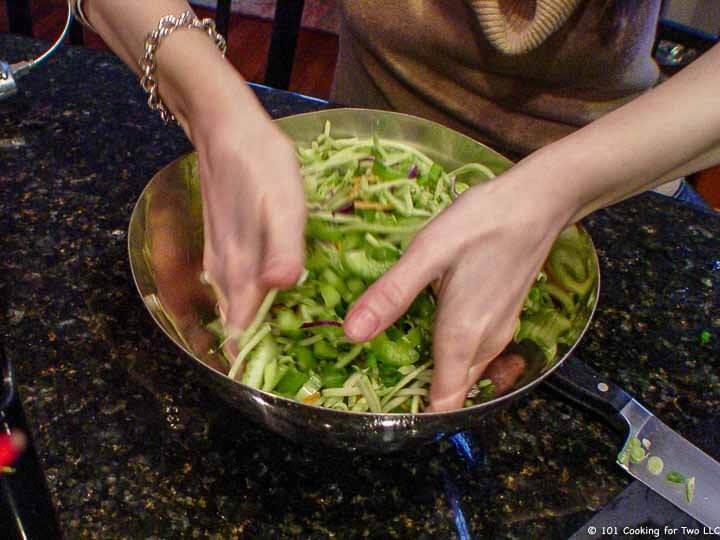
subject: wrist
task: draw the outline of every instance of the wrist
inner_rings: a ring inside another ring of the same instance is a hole
[[[557,158],[557,154],[552,145],[535,152],[518,163],[500,178],[509,192],[515,194],[516,199],[525,202],[525,211],[541,215],[548,225],[557,228],[558,232],[568,225],[582,218],[583,198],[579,188],[578,173],[567,166],[567,163]]]
[[[246,110],[250,117],[257,116],[262,110],[254,95],[238,72],[234,68],[222,55],[211,38],[205,33],[196,29],[180,29],[165,38],[156,53],[158,89],[163,102],[174,115],[189,137],[194,142],[193,130],[206,124],[211,125],[238,106]]]
[[[283,135],[246,85],[241,89],[250,93],[246,97],[240,90],[226,101],[210,101],[209,105],[196,108],[187,116],[187,124],[183,126],[191,142],[199,154],[206,157],[214,156],[233,155],[233,159],[253,156],[258,149],[258,145],[271,146],[276,142],[284,141]]]

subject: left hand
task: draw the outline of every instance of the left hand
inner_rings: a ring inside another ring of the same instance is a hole
[[[434,374],[430,394],[431,410],[436,412],[462,407],[467,392],[511,340],[525,298],[555,239],[572,215],[571,206],[523,175],[521,168],[515,168],[500,178],[469,190],[418,234],[400,260],[365,292],[348,313],[344,331],[353,341],[365,341],[373,338],[405,313],[418,293],[437,279],[438,302],[433,339]]]

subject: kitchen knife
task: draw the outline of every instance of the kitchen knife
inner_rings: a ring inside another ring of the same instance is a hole
[[[634,477],[704,525],[720,532],[720,464],[663,423],[624,390],[576,358],[570,357],[546,380],[552,389],[574,402],[600,414],[614,426],[628,432],[624,448],[628,448],[631,439],[647,440],[651,444],[646,451],[651,455],[660,457],[664,463],[664,468],[660,474],[652,474],[647,466],[647,458],[639,463],[618,464]],[[677,471],[687,479],[694,478],[694,491],[688,488],[687,482],[676,483],[668,480],[667,476],[670,471]]]
[[[615,537],[621,535],[631,539],[641,527],[656,530],[675,539],[695,539],[703,529],[702,524],[653,491],[638,480],[634,481],[572,535],[568,540],[589,540],[604,535]],[[646,534],[651,535],[648,529]]]

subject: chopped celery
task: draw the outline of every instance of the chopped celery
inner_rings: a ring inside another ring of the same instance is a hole
[[[241,382],[254,388],[260,388],[262,384],[264,372],[266,365],[277,358],[279,350],[273,338],[269,334],[263,338],[255,349],[250,354],[247,365],[242,377]]]
[[[295,396],[295,401],[305,402],[312,396],[319,392],[322,386],[322,380],[316,373],[312,372],[308,378],[302,386],[297,392]]]
[[[263,381],[262,390],[269,392],[272,391],[274,387],[277,383],[278,363],[277,359],[273,359],[265,366],[263,374]]]
[[[329,284],[325,283],[320,283],[319,288],[320,292],[326,307],[333,309],[341,303],[342,299],[340,294],[336,288]]]
[[[543,353],[547,362],[551,362],[555,359],[558,341],[562,335],[570,329],[571,325],[570,321],[552,309],[547,309],[534,313],[521,319],[519,329],[514,337],[517,342],[527,339],[535,343]]]
[[[388,261],[379,261],[372,259],[364,250],[353,250],[343,253],[343,262],[348,271],[352,274],[358,277],[374,281],[389,269],[392,263]]]
[[[315,358],[312,352],[308,347],[296,346],[289,352],[294,359],[298,368],[302,371],[306,372],[315,368],[316,364]]]
[[[347,379],[349,375],[346,369],[336,367],[332,365],[326,365],[321,370],[320,375],[323,387],[326,388],[341,387]]]
[[[286,372],[276,385],[275,390],[277,392],[284,395],[295,395],[298,391],[305,383],[309,379],[310,375],[299,371],[291,366]]]
[[[419,359],[419,354],[410,341],[403,337],[397,341],[393,341],[383,332],[371,341],[371,348],[381,362],[387,365],[398,367],[413,364]]]
[[[280,333],[291,336],[299,336],[300,334],[299,330],[301,325],[301,321],[292,310],[283,310],[278,312],[276,319]]]
[[[333,359],[337,358],[338,353],[336,349],[326,341],[322,340],[317,342],[313,344],[313,353],[317,358],[326,359]]]

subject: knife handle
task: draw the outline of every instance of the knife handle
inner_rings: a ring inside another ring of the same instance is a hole
[[[573,402],[600,415],[617,428],[623,431],[627,429],[627,423],[620,415],[621,411],[633,398],[620,387],[602,375],[574,356],[570,356],[546,379],[546,383],[551,389]]]

